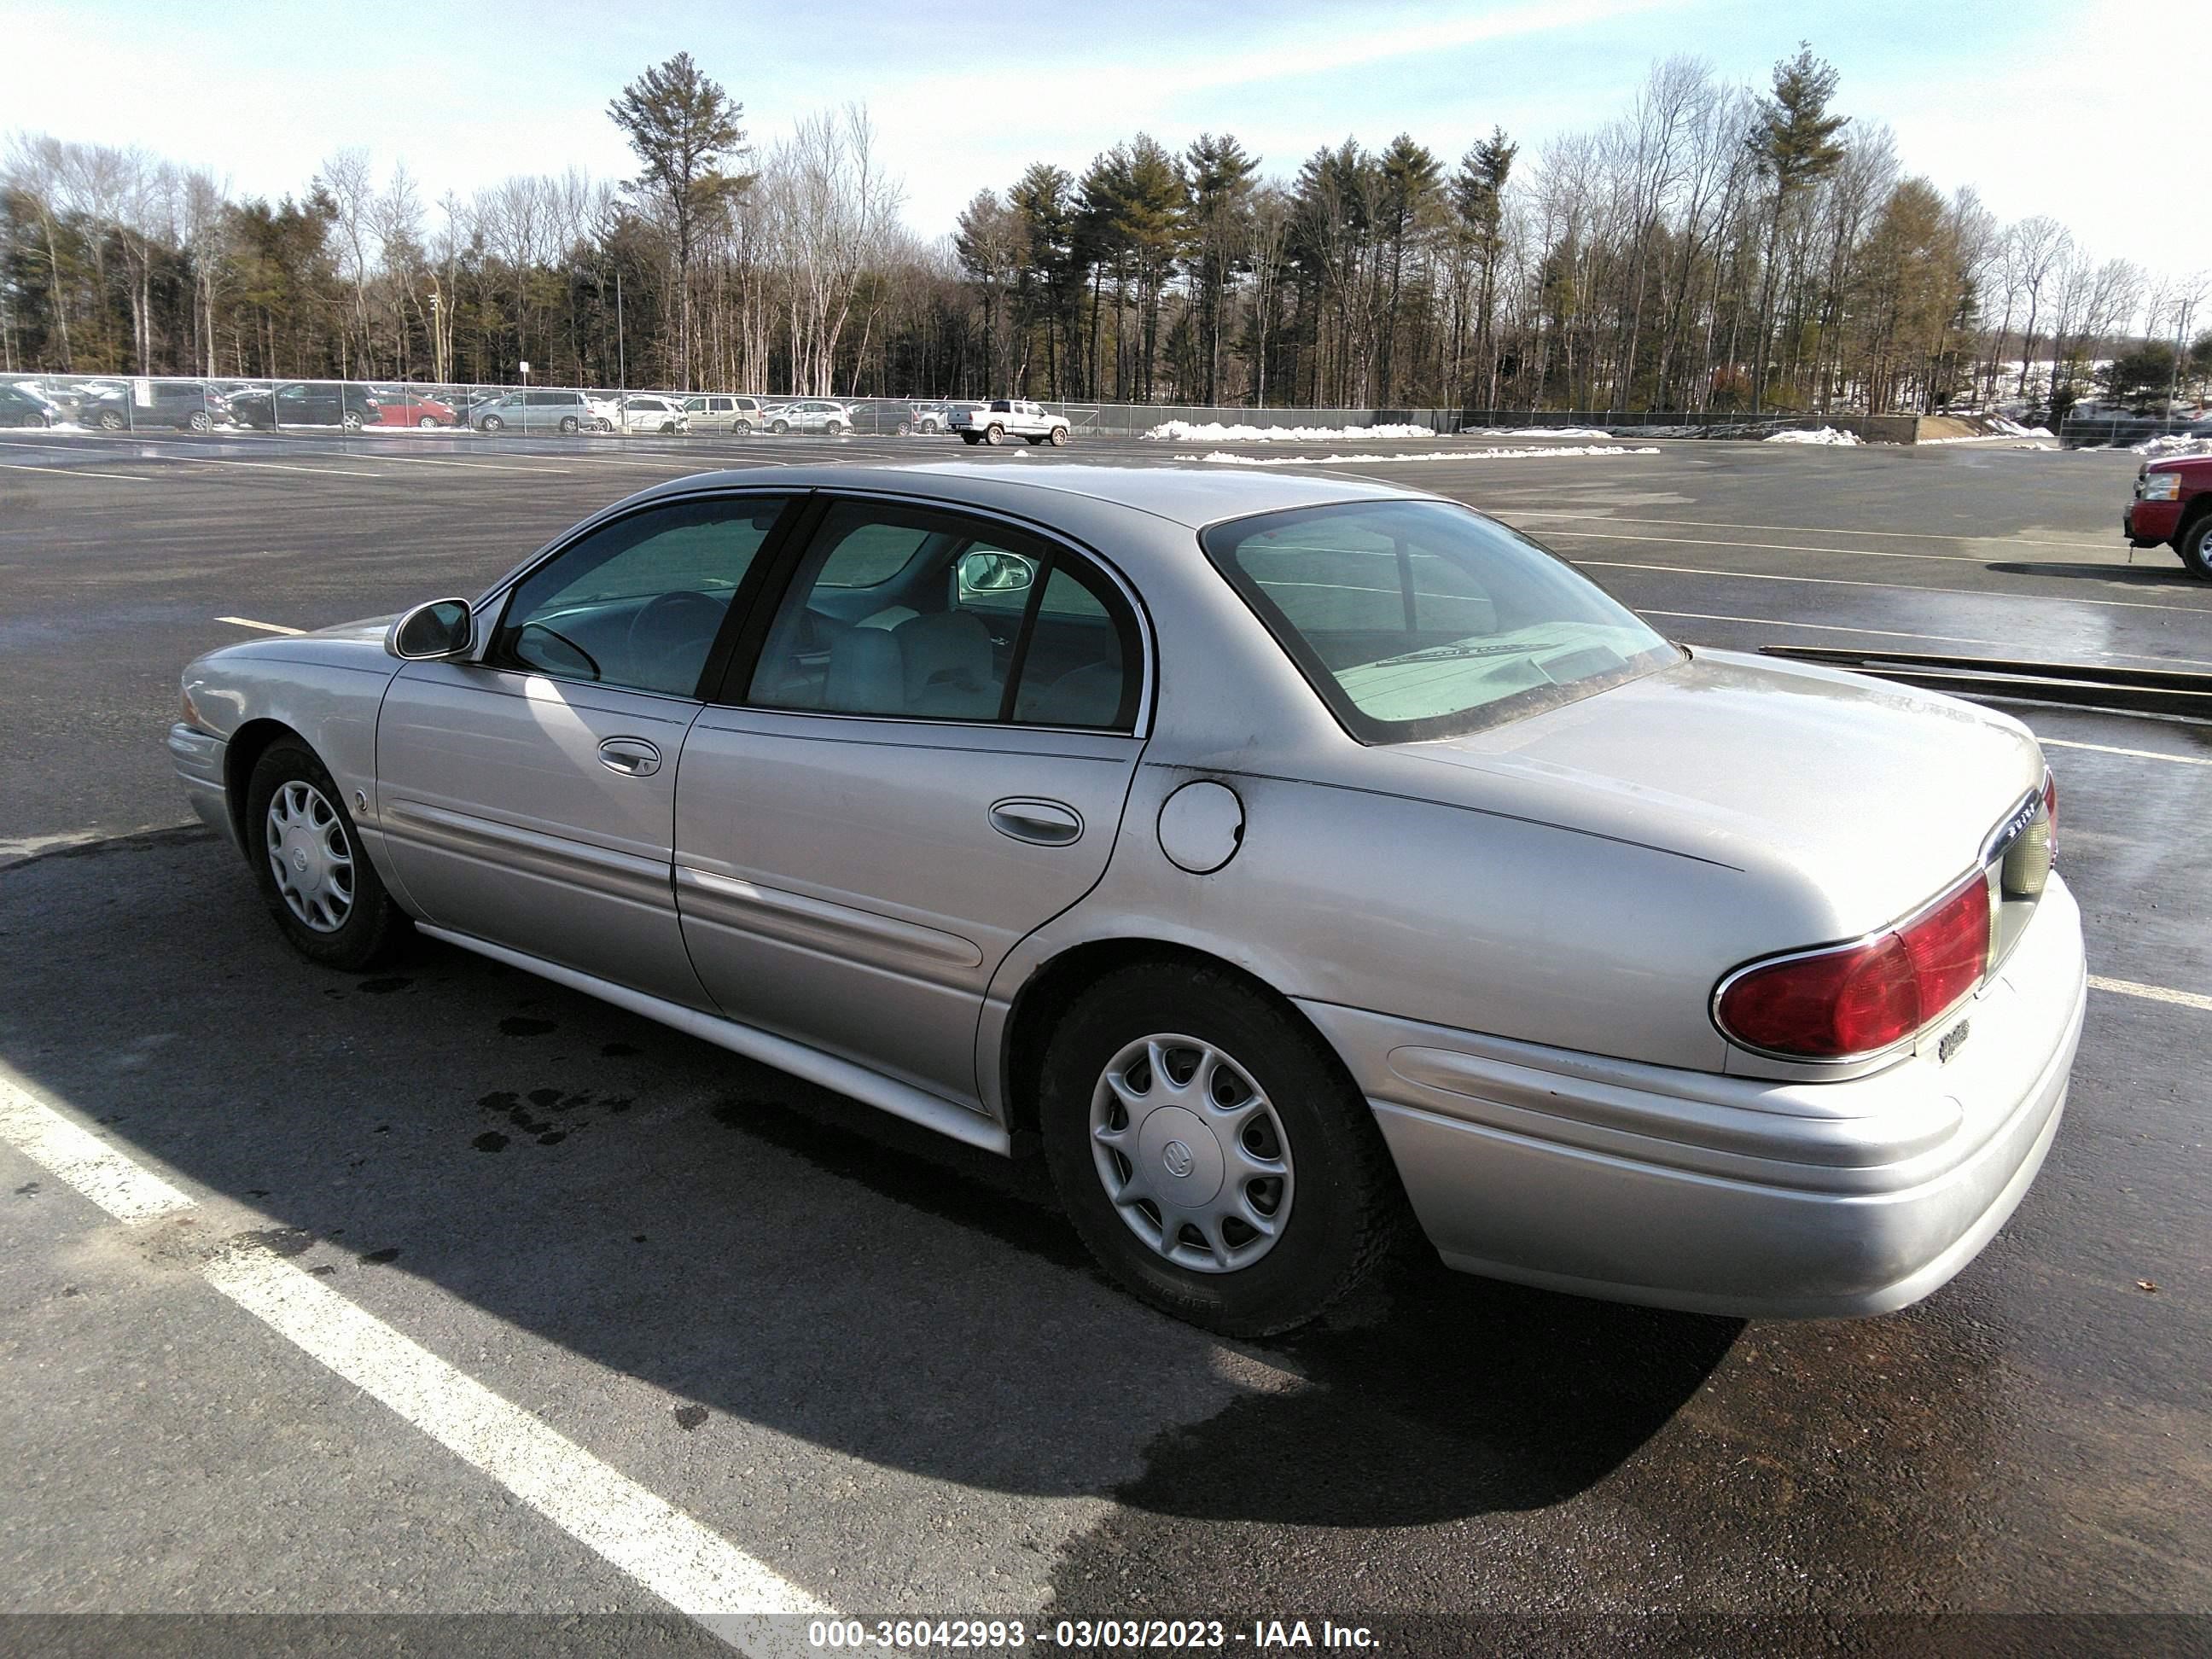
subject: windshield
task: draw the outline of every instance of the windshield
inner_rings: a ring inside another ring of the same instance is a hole
[[[1442,501],[1390,501],[1291,510],[1216,525],[1200,534],[1207,556],[1260,616],[1348,731],[1365,743],[1384,743],[1446,737],[1493,726],[1617,685],[1678,660],[1680,653],[1630,611],[1537,544],[1464,507]]]

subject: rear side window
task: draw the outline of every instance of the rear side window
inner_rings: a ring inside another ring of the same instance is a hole
[[[1481,729],[1603,690],[1680,661],[1680,653],[1624,606],[1533,541],[1454,503],[1407,501],[1352,503],[1267,514],[1209,527],[1200,538],[1209,557],[1263,621],[1342,724],[1364,743],[1419,740]]]

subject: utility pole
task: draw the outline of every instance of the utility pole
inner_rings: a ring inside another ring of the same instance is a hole
[[[616,271],[617,310],[618,377],[618,390],[626,390],[626,348],[624,341],[622,271],[618,264]]]

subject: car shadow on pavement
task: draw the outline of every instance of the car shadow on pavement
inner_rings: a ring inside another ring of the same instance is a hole
[[[1984,568],[1993,573],[2012,575],[2064,577],[2099,580],[2131,585],[2198,588],[2203,586],[2200,580],[2172,561],[2172,555],[2162,548],[2146,550],[2136,562],[2118,564],[2050,562],[2008,562],[1988,563]]]
[[[1739,1322],[1604,1304],[1455,1275],[1416,1249],[1321,1324],[1270,1344],[1227,1345],[1143,1308],[1105,1282],[1054,1206],[1038,1163],[996,1159],[526,975],[418,940],[404,962],[366,977],[318,970],[283,947],[233,852],[211,836],[167,831],[36,859],[0,872],[0,931],[20,968],[0,1010],[0,1061],[145,1156],[277,1225],[287,1253],[431,1345],[482,1313],[682,1403],[662,1453],[679,1476],[694,1406],[892,1469],[1008,1493],[1113,1497],[1159,1515],[1331,1526],[1418,1524],[1556,1504],[1602,1479],[1638,1451],[1701,1387],[1741,1329]]]

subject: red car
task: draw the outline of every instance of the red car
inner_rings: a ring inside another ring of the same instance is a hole
[[[378,409],[372,425],[428,428],[456,426],[459,417],[450,405],[420,392],[403,389],[373,392]]]

